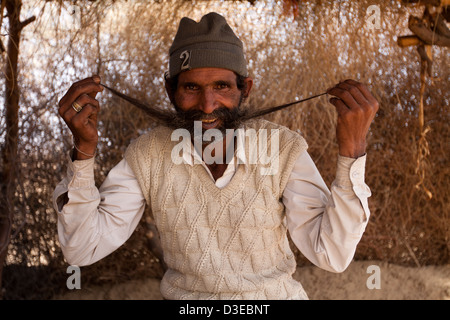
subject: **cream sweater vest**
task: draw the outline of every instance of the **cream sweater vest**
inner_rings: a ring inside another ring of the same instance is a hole
[[[221,189],[217,188],[206,170],[199,164],[174,164],[171,158],[171,149],[180,142],[171,140],[172,129],[164,127],[157,127],[134,141],[127,150],[125,156],[137,178],[147,202],[150,207],[160,234],[164,256],[168,269],[161,282],[161,293],[167,299],[308,299],[301,285],[291,277],[296,268],[296,261],[288,243],[284,205],[280,200],[296,159],[307,147],[305,140],[298,134],[283,127],[264,120],[256,120],[246,124],[245,129],[267,129],[267,147],[270,152],[270,134],[278,130],[279,136],[279,150],[276,154],[279,168],[274,175],[261,175],[261,168],[268,166],[258,163],[239,166],[235,174],[227,186]],[[249,160],[249,144],[247,139],[245,149]]]

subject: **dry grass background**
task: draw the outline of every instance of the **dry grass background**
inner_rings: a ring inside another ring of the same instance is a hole
[[[419,57],[414,47],[401,49],[396,43],[396,36],[408,34],[407,20],[410,13],[420,13],[421,9],[402,6],[395,0],[342,1],[339,13],[337,3],[332,1],[305,2],[300,8],[298,16],[286,15],[281,4],[270,1],[259,1],[253,6],[246,2],[164,1],[147,2],[99,1],[82,5],[78,29],[65,20],[55,4],[29,1],[28,8],[39,12],[36,24],[23,35],[19,81],[22,91],[19,156],[17,164],[20,173],[17,187],[15,233],[9,251],[4,283],[6,299],[46,299],[65,289],[66,265],[59,248],[56,231],[56,216],[51,203],[53,188],[64,176],[67,152],[72,146],[70,133],[57,117],[57,103],[73,81],[98,73],[105,84],[152,104],[170,107],[163,88],[163,74],[167,67],[167,52],[181,17],[186,16],[198,19],[206,12],[216,11],[224,15],[244,43],[251,73],[256,83],[249,104],[264,107],[281,104],[322,92],[339,81],[350,78],[366,83],[380,103],[380,109],[368,135],[366,181],[373,193],[369,201],[372,214],[368,226],[355,254],[355,260],[380,260],[405,266],[442,265],[449,262],[450,236],[449,212],[450,166],[449,160],[450,128],[450,67],[448,49],[434,48],[433,80],[428,80],[425,96],[425,125],[431,129],[426,136],[430,153],[422,163],[425,176],[420,187],[415,187],[421,180],[416,173],[417,141],[420,136],[418,124],[419,86]],[[302,132],[309,144],[309,151],[327,183],[331,184],[335,173],[337,150],[335,138],[335,111],[324,96],[301,105],[289,108],[266,118]],[[146,116],[126,103],[104,91],[99,98],[102,106],[100,129],[101,138],[96,165],[96,178],[99,185],[109,170],[120,160],[126,147],[131,140],[152,126]],[[149,251],[145,236],[146,229],[144,220],[129,240],[120,249],[96,264],[82,268],[83,283],[98,284],[161,276],[162,271],[155,256]],[[381,29],[371,31],[366,24],[368,6],[375,4],[381,8]],[[310,265],[300,253],[296,252],[300,266]],[[429,199],[421,185],[430,190],[433,196]]]

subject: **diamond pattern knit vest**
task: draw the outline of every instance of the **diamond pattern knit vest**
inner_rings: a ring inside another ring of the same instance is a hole
[[[284,189],[296,159],[307,147],[305,140],[298,134],[283,127],[264,120],[254,120],[245,125],[244,130],[266,130],[267,134],[265,141],[259,141],[262,136],[256,135],[258,142],[246,140],[245,149],[248,160],[255,144],[262,147],[256,162],[240,165],[228,185],[220,190],[201,164],[175,164],[171,158],[172,148],[180,142],[171,140],[172,129],[164,127],[157,127],[134,141],[126,151],[125,157],[135,174],[150,208],[160,234],[164,256],[168,269],[161,282],[161,293],[167,299],[308,299],[301,285],[291,277],[297,265],[288,241],[284,206],[281,200]],[[273,141],[271,137],[276,132],[278,136],[278,150],[270,160],[278,167],[269,174],[262,173],[268,167],[260,156],[265,152],[269,156]]]

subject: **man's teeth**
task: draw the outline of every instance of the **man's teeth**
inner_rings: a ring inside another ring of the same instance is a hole
[[[203,119],[202,122],[205,123],[212,123],[216,121],[218,119],[214,119],[206,120],[208,119]]]

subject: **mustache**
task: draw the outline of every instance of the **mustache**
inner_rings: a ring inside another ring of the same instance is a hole
[[[177,115],[174,121],[171,125],[172,128],[185,128],[189,130],[189,131],[193,130],[194,125],[194,121],[210,120],[217,119],[221,121],[220,129],[224,130],[238,128],[243,122],[248,113],[248,109],[242,108],[240,104],[232,108],[220,107],[216,109],[211,113],[207,114],[200,110],[191,110],[183,111],[175,105],[175,109],[177,110]]]
[[[176,112],[171,110],[165,110],[161,108],[151,106],[132,97],[126,95],[118,91],[103,84],[100,84],[105,88],[115,95],[119,97],[133,105],[139,109],[145,112],[148,116],[154,120],[163,124],[168,124],[176,119]]]
[[[175,110],[167,109],[151,106],[132,97],[130,97],[118,91],[103,84],[100,84],[115,95],[121,98],[143,111],[156,122],[171,128],[186,128],[186,125],[193,128],[193,121],[198,121],[218,118],[223,121],[223,129],[229,128],[231,129],[236,128],[247,121],[256,118],[281,110],[290,106],[316,98],[327,94],[327,92],[322,93],[300,100],[273,107],[261,109],[249,107],[243,108],[240,104],[232,109],[221,107],[215,110],[211,114],[207,114],[199,110],[194,110],[182,111],[175,105]]]

